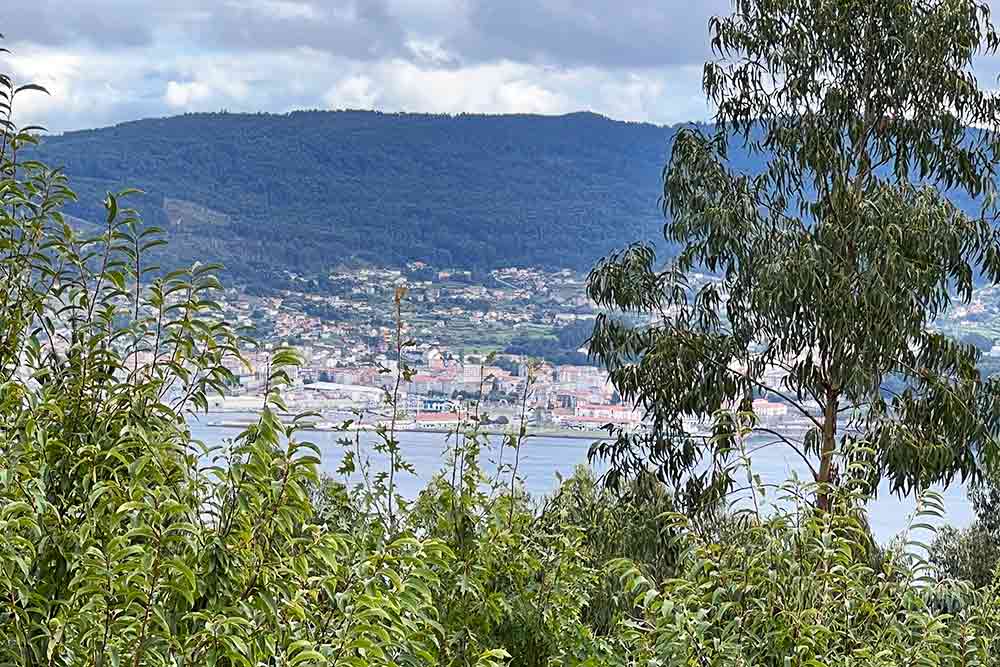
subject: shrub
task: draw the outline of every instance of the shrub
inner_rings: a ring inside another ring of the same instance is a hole
[[[892,552],[875,570],[866,556],[866,528],[855,512],[823,512],[804,507],[780,513],[745,529],[738,540],[724,545],[695,537],[695,545],[685,552],[678,576],[660,583],[649,580],[633,564],[622,561],[616,565],[641,612],[621,629],[630,664],[723,665],[846,665],[857,667],[921,664],[952,665],[995,665],[1000,647],[1000,600],[995,587],[979,593],[965,589],[937,588],[926,578],[927,564],[915,555],[916,543]],[[941,603],[950,596],[959,600],[947,614]]]

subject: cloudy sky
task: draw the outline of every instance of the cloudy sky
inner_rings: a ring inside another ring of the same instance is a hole
[[[707,109],[700,92],[701,65],[707,54],[707,18],[729,10],[727,0],[29,0],[4,19],[5,46],[13,50],[5,65],[21,82],[32,81],[48,86],[54,96],[19,97],[19,118],[60,131],[107,125],[125,120],[193,111],[286,111],[298,108],[374,108],[389,111],[559,113],[587,109],[622,119],[670,123],[707,117]]]

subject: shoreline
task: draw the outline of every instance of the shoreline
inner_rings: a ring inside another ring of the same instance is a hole
[[[603,441],[611,441],[606,432],[554,430],[533,430],[525,433],[525,438],[540,437],[572,440]],[[306,431],[344,433],[360,431],[375,431],[377,427],[369,425],[358,427],[353,427],[346,430],[334,428],[322,428],[315,425],[305,425],[300,428]],[[450,435],[456,433],[456,429],[434,428],[420,428],[406,427],[396,429],[396,433],[422,433],[444,435]],[[253,422],[224,421],[214,421],[203,424],[203,427],[212,428],[245,428]],[[491,436],[497,436],[512,435],[508,430],[488,429],[480,429],[480,433]]]

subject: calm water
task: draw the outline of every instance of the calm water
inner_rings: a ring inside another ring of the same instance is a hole
[[[574,439],[531,437],[522,446],[519,465],[519,474],[531,494],[539,497],[552,492],[558,484],[557,474],[569,477],[577,465],[586,464],[590,441]],[[415,476],[404,474],[396,478],[403,495],[414,496],[431,477],[443,468],[447,436],[434,433],[401,433],[399,437],[405,458],[415,469]],[[889,494],[886,487],[869,506],[871,524],[876,536],[884,543],[905,528],[916,503],[911,499],[900,499]],[[765,483],[781,483],[796,474],[801,478],[807,478],[807,471],[800,459],[783,448],[776,446],[754,452],[753,469]],[[308,432],[308,438],[320,448],[323,471],[334,475],[345,450],[338,442],[345,434],[333,432]],[[947,509],[946,522],[959,527],[968,525],[974,516],[964,490],[956,484],[942,491]],[[192,428],[194,436],[209,445],[220,444],[238,434],[240,429],[195,424]],[[384,458],[368,450],[373,470],[386,463]],[[362,442],[370,444],[375,440],[372,434],[362,434]],[[220,420],[220,415],[210,415],[206,421]],[[505,455],[505,462],[511,462],[509,449]],[[488,471],[493,467],[484,459],[484,466]],[[495,458],[495,450],[483,459]]]

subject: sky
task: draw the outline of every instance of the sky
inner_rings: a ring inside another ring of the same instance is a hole
[[[709,117],[701,89],[702,64],[708,55],[707,22],[710,15],[728,13],[728,0],[31,0],[3,19],[4,45],[13,52],[1,65],[19,81],[45,85],[53,95],[19,95],[17,120],[42,125],[55,132],[109,125],[128,120],[198,111],[286,112],[295,109],[365,109],[444,113],[563,113],[588,109],[617,119],[667,124]]]
[[[4,45],[14,53],[0,63],[17,81],[43,84],[53,95],[18,97],[17,121],[42,125],[55,132],[103,126],[129,120],[198,111],[285,112],[296,109],[360,109],[444,113],[566,113],[588,109],[617,119],[668,124],[709,118],[710,112],[701,92],[702,65],[709,56],[707,19],[730,12],[731,0],[28,0],[3,19]],[[984,68],[994,81],[1000,60],[994,56]],[[1000,0],[990,0],[995,15],[1000,14]]]

